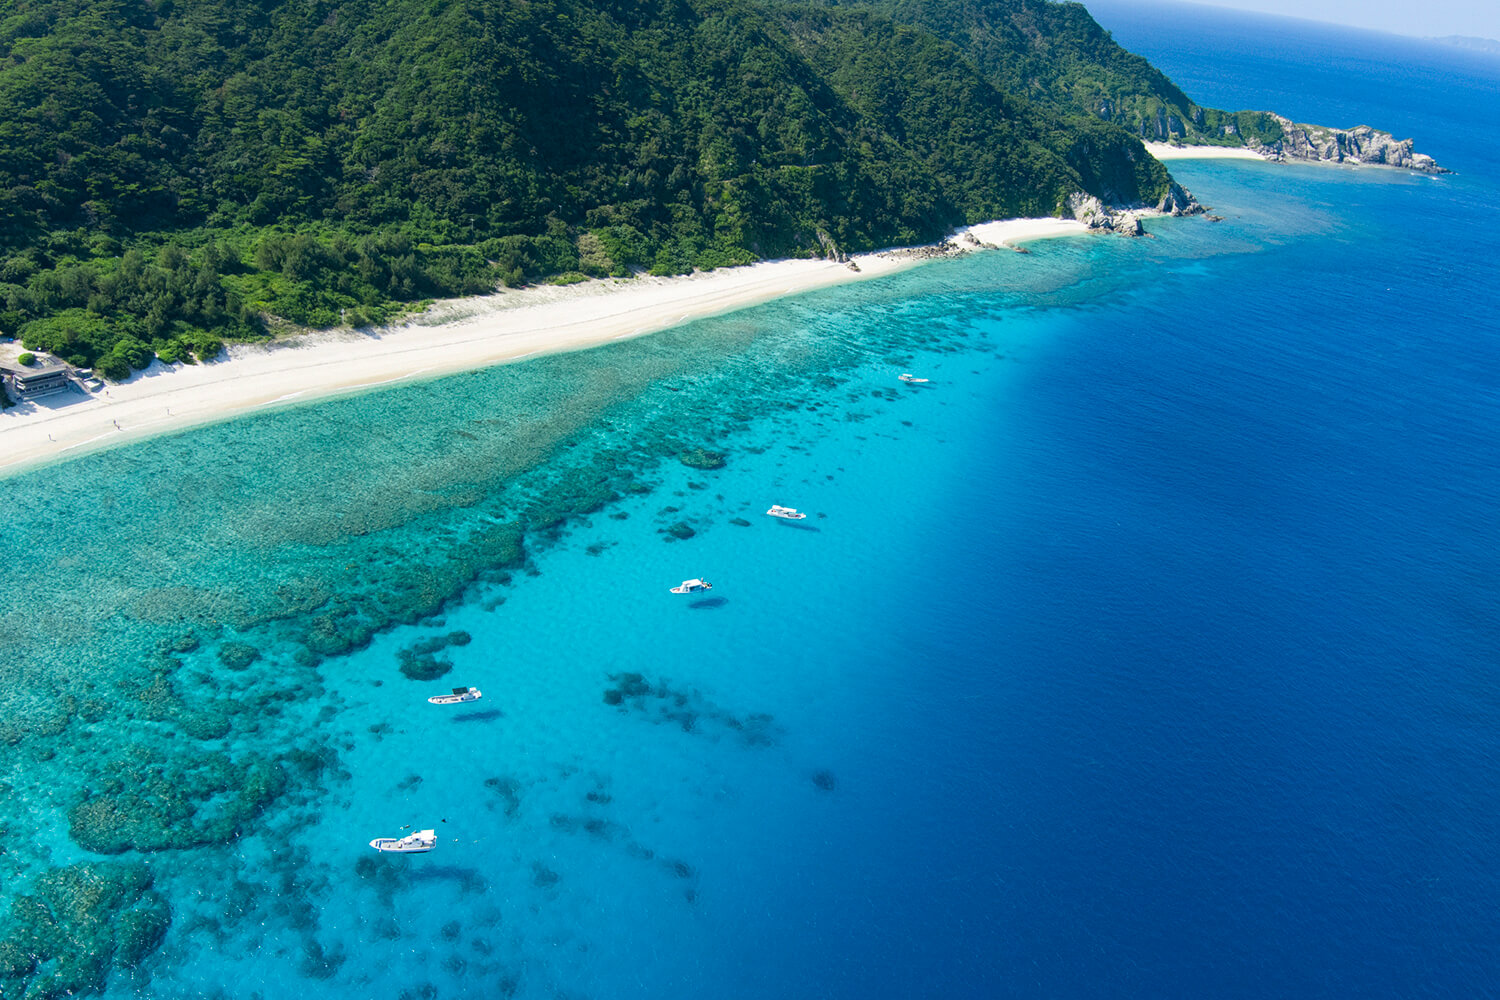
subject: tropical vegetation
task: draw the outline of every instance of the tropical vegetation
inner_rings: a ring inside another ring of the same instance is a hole
[[[765,0],[13,0],[0,20],[0,332],[117,380],[156,357],[182,363],[215,356],[224,341],[265,337],[283,325],[377,324],[420,301],[542,281],[637,273],[672,274],[786,255],[829,255],[936,239],[958,224],[1014,215],[1054,214],[1078,190],[1115,202],[1155,201],[1171,180],[1138,140],[1161,117],[1178,133],[1235,142],[1221,113],[1197,108],[1151,66],[1117,47],[1080,6],[1028,0],[878,0],[863,5]]]

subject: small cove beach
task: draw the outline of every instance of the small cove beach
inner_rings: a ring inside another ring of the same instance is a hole
[[[1147,142],[1143,143],[1149,153],[1160,161],[1216,159],[1264,160],[1269,159],[1254,150],[1243,147],[1196,145],[1174,145],[1165,143]]]

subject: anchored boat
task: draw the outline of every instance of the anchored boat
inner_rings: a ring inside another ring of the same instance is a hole
[[[420,831],[401,838],[378,838],[370,842],[370,846],[379,852],[396,853],[424,853],[432,850],[436,844],[435,830],[429,829]]]
[[[712,586],[708,581],[695,578],[694,579],[686,580],[678,586],[670,588],[670,592],[676,594],[691,594],[711,590]]]
[[[791,520],[801,520],[807,518],[806,514],[798,511],[794,508],[777,505],[773,505],[770,509],[766,511],[766,515]]]
[[[482,696],[482,692],[476,687],[457,687],[451,689],[452,694],[433,696],[426,699],[430,704],[439,705],[444,705],[478,701]]]
[[[903,373],[898,376],[898,380],[911,384],[929,383],[930,379],[917,377],[910,373]]]

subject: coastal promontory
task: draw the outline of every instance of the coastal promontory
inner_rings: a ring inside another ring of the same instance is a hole
[[[1271,114],[1281,130],[1280,137],[1268,141],[1248,140],[1246,146],[1271,158],[1343,163],[1377,164],[1407,169],[1425,173],[1449,173],[1430,156],[1415,152],[1413,139],[1396,139],[1392,134],[1364,125],[1343,129],[1295,123],[1283,116]]]

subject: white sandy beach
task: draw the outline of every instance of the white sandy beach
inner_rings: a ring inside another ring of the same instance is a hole
[[[566,287],[544,286],[440,303],[404,325],[376,330],[311,332],[290,340],[231,346],[226,356],[207,364],[167,366],[158,361],[121,384],[111,384],[87,396],[75,389],[25,402],[0,413],[0,475],[75,454],[234,417],[263,407],[305,401],[408,379],[433,377],[554,352],[581,349],[664,329],[690,320],[737,310],[787,295],[887,275],[930,257],[913,251],[890,251],[856,257],[858,269],[828,260],[782,260],[679,277],[594,281]],[[955,235],[955,241],[973,247],[964,232],[985,244],[1014,245],[1020,241],[1088,232],[1081,223],[1055,219],[1021,219],[987,223]],[[21,351],[20,345],[8,345],[7,358]]]
[[[1145,142],[1145,147],[1155,158],[1162,161],[1188,159],[1242,159],[1267,160],[1264,156],[1248,148],[1199,145],[1179,146],[1162,143]]]
[[[1077,220],[1052,218],[1016,219],[977,224],[961,231],[956,238],[961,240],[965,234],[970,234],[983,243],[1013,247],[1027,241],[1044,238],[1083,235],[1089,231],[1085,224]]]

